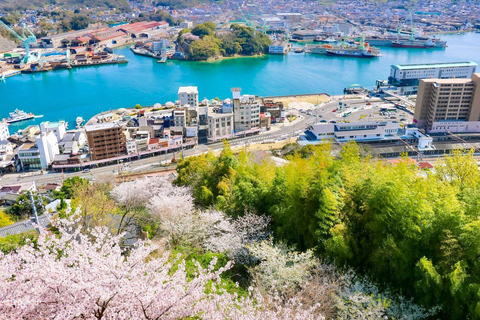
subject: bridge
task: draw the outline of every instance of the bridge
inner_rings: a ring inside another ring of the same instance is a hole
[[[384,94],[387,95],[391,96],[401,101],[409,107],[411,107],[413,110],[415,106],[415,103],[407,98],[408,97],[397,95],[399,94],[394,93],[390,91],[384,91]]]

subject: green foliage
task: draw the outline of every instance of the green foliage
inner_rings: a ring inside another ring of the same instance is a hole
[[[142,109],[142,106],[140,104],[136,104],[135,107],[135,109]]]
[[[64,181],[62,186],[58,192],[56,190],[53,194],[54,198],[59,199],[71,199],[74,195],[74,188],[83,185],[85,186],[88,185],[88,181],[86,178],[82,178],[77,176],[73,176],[75,177],[68,178]]]
[[[428,308],[438,305],[442,307],[441,317],[453,319],[480,318],[480,177],[473,153],[456,151],[439,162],[434,173],[422,172],[409,158],[404,158],[396,165],[362,155],[362,150],[353,142],[344,145],[339,158],[332,157],[330,144],[300,148],[291,145],[285,148],[288,164],[276,168],[268,160],[257,164],[252,155],[242,152],[235,157],[227,144],[219,158],[209,154],[189,158],[179,163],[176,184],[192,187],[196,201],[205,206],[213,205],[232,216],[241,215],[245,210],[271,215],[276,238],[297,246],[301,250],[315,248],[317,253],[341,266],[349,266],[377,281],[416,299]]]
[[[217,260],[214,270],[216,271],[220,268],[225,266],[230,259],[224,254],[208,252],[205,252],[199,249],[186,246],[178,246],[173,248],[170,254],[171,259],[185,260],[185,268],[187,275],[190,279],[194,279],[194,275],[198,270],[196,263],[200,264],[202,268],[208,268],[213,259]],[[248,290],[236,285],[235,280],[235,273],[239,270],[231,269],[221,274],[222,283],[227,291],[227,292],[232,293],[236,292],[240,296],[245,296],[248,294]],[[176,271],[175,266],[171,271]]]
[[[73,30],[79,30],[87,28],[90,22],[90,18],[84,15],[77,15],[73,16],[70,22],[70,25]]]
[[[7,214],[16,220],[21,220],[29,218],[33,215],[31,203],[30,198],[27,194],[21,194],[17,199],[13,206],[9,207],[7,210]],[[36,206],[37,211],[39,214],[43,211],[41,201],[37,194],[33,196]]]
[[[189,58],[193,60],[205,60],[219,55],[226,56],[230,56],[238,54],[245,55],[255,55],[267,52],[268,47],[271,43],[270,39],[264,34],[260,32],[256,32],[253,28],[244,26],[232,25],[230,32],[218,35],[215,33],[216,25],[211,22],[206,22],[196,26],[191,33],[201,38],[194,41],[190,46]],[[177,41],[181,41],[181,35],[189,31],[185,29],[181,31]]]
[[[0,238],[0,251],[6,254],[26,244],[27,243],[27,239],[30,241],[35,241],[38,235],[36,231],[32,230],[27,232],[15,235]]]
[[[54,5],[59,8],[70,9],[74,6],[82,8],[107,9],[114,9],[125,12],[130,11],[130,7],[127,0],[2,0],[0,3],[0,9],[9,12],[16,12],[31,9],[42,9],[48,7],[46,6]]]
[[[219,48],[218,41],[215,37],[211,36],[205,36],[202,38],[194,41],[190,46],[190,50],[189,55],[190,59],[195,60],[206,60],[218,56],[220,52]]]
[[[201,37],[199,38],[203,38],[206,36],[210,36],[214,35],[216,27],[216,25],[210,22],[205,22],[194,27],[191,32],[192,34]]]
[[[14,221],[4,210],[0,209],[0,228],[3,227],[10,225],[14,223]]]

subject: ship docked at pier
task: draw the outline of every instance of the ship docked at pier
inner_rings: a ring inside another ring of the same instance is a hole
[[[349,44],[346,43],[345,38],[340,45],[306,45],[305,51],[310,53],[325,54],[331,56],[356,57],[361,58],[372,58],[381,56],[380,49],[375,47],[371,47],[369,43],[364,41],[364,37],[362,37],[359,43]]]

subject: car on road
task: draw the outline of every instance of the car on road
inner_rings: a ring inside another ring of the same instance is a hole
[[[371,103],[369,102],[367,102],[366,105],[371,105]]]
[[[338,110],[334,109],[333,108],[332,112],[336,112]]]
[[[337,123],[335,120],[331,120],[330,123],[334,124]]]
[[[89,168],[86,168],[82,171],[85,173],[87,173],[91,171]]]
[[[400,121],[406,121],[406,119],[405,118],[401,118]]]
[[[319,123],[327,123],[327,120],[323,119],[319,121],[321,122]]]

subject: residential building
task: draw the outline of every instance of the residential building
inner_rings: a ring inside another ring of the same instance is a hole
[[[53,122],[45,121],[47,122],[43,122],[40,124],[40,128],[42,133],[53,132],[57,138],[57,141],[61,141],[64,137],[66,133],[66,125],[65,121]]]
[[[232,112],[225,112],[227,113],[219,112],[215,112],[213,108],[210,108],[208,115],[208,141],[212,142],[220,140],[232,138],[233,136],[234,123],[233,118],[234,116]]]
[[[426,79],[430,78],[439,79],[458,78],[467,79],[471,78],[476,69],[477,65],[475,62],[454,62],[452,63],[441,63],[419,64],[393,65],[391,66],[390,75],[388,79],[388,84],[392,86],[397,87],[400,94],[413,94],[417,92],[420,79]]]
[[[52,164],[55,155],[60,154],[57,137],[53,131],[48,131],[50,132],[43,133],[38,137],[36,141],[36,147],[38,148],[41,162],[42,169],[46,169],[50,165]]]
[[[8,124],[5,120],[1,120],[3,121],[0,121],[0,141],[6,141],[10,136],[8,128]]]
[[[178,127],[182,127],[182,128],[186,127],[186,120],[187,115],[186,114],[186,110],[183,108],[178,108],[180,109],[175,109],[173,112],[173,116],[174,126]]]
[[[461,132],[478,132],[480,117],[480,74],[473,74],[470,79],[424,79],[420,80],[415,109],[414,120],[418,127],[426,129],[429,132],[446,132],[450,131]],[[463,125],[458,124],[463,122]]]
[[[123,126],[117,123],[110,122],[108,123],[104,123],[88,125],[85,126],[89,148],[92,160],[100,160],[114,157],[125,154],[126,150],[126,138],[123,132]]]
[[[233,100],[234,122],[234,129],[236,133],[249,131],[261,128],[260,127],[260,101],[253,95],[245,95],[241,96],[239,90],[235,89],[233,91]]]
[[[178,91],[178,98],[181,106],[188,105],[194,108],[198,108],[199,104],[198,93],[198,88],[195,86],[188,86],[184,87],[180,87]]]
[[[53,132],[46,132],[48,133],[43,133],[39,136],[37,138],[35,143],[25,143],[17,150],[21,170],[32,170],[45,169],[49,167],[52,163],[55,156],[56,155],[60,154],[58,144],[57,138]]]

